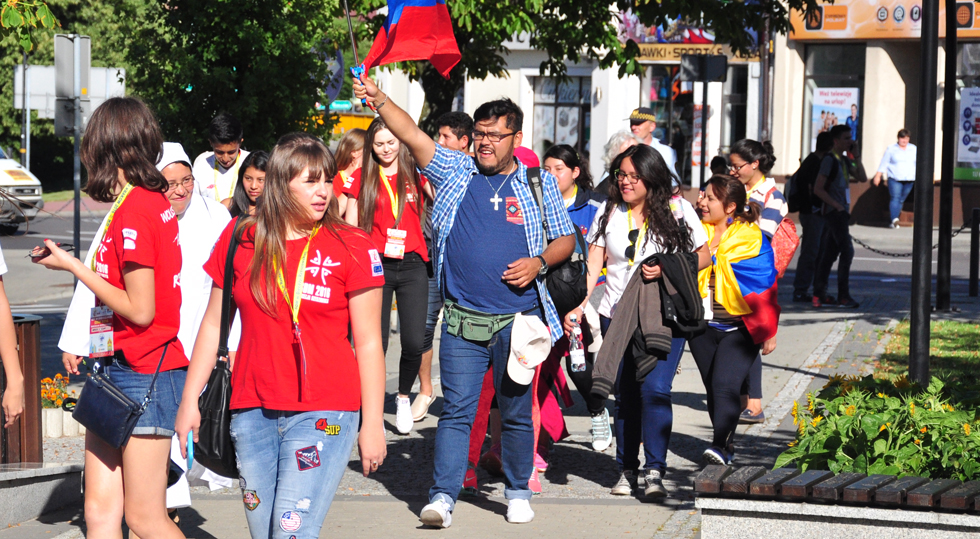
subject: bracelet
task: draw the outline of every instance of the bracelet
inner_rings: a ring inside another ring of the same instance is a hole
[[[385,95],[385,99],[379,105],[375,105],[375,110],[380,110],[386,103],[388,99],[388,95],[386,93]]]

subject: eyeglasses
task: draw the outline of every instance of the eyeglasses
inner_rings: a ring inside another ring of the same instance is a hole
[[[617,180],[620,181],[627,179],[630,184],[635,184],[640,181],[641,177],[633,173],[627,173],[621,170],[616,170],[614,174]]]
[[[178,186],[182,186],[185,190],[189,190],[193,188],[194,182],[194,177],[188,177],[178,182],[168,182],[168,192],[176,190]]]
[[[729,167],[728,168],[731,174],[738,174],[741,169],[745,166],[749,165],[750,164],[746,162],[741,165],[737,166],[733,165],[729,165]]]
[[[631,265],[633,263],[636,253],[636,244],[639,237],[639,229],[634,229],[629,231],[628,237],[630,244],[625,251],[625,255]]]
[[[486,138],[490,141],[494,143],[498,143],[508,137],[515,135],[518,132],[504,133],[473,131],[472,133],[472,137],[474,141],[480,141]]]

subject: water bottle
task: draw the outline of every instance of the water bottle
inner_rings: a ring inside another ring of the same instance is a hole
[[[573,325],[571,334],[569,337],[569,353],[571,360],[571,372],[583,372],[586,370],[585,353],[583,342],[581,327],[575,315],[571,315],[570,319]]]

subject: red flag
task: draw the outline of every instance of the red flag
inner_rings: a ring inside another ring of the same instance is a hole
[[[364,61],[365,68],[369,69],[373,67],[401,61],[418,60],[429,60],[439,73],[448,79],[450,71],[461,59],[445,0],[388,0],[388,14],[385,21]]]

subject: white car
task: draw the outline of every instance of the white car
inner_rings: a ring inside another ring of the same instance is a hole
[[[9,157],[0,149],[0,204],[0,234],[9,235],[16,232],[20,223],[33,220],[44,205],[42,197],[42,185],[38,178],[25,168],[17,161]]]

